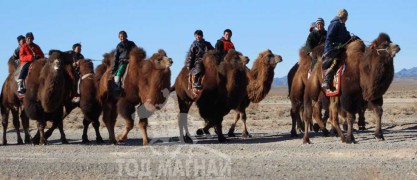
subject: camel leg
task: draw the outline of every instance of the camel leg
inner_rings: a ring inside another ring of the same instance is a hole
[[[252,137],[253,136],[249,134],[247,128],[246,122],[247,118],[245,110],[244,111],[242,114],[242,119],[244,126],[243,132],[242,135],[244,138]]]
[[[45,137],[45,132],[44,132],[46,125],[46,121],[43,119],[37,121],[37,126],[39,133],[39,145],[46,145],[47,143],[47,141]]]
[[[103,107],[103,120],[105,124],[109,134],[109,140],[111,144],[117,144],[117,142],[115,137],[114,128],[117,116],[116,109],[113,107],[112,103],[106,103]]]
[[[88,133],[87,135],[88,131],[88,127],[91,122],[87,120],[86,119],[85,117],[83,120],[83,132],[82,139],[82,143],[86,144],[90,143],[89,139],[88,138]]]
[[[32,140],[32,139],[29,132],[29,118],[27,116],[25,111],[23,110],[22,109],[20,116],[22,123],[23,128],[25,135],[25,144],[30,144]]]
[[[139,128],[140,128],[143,140],[143,145],[148,145],[149,141],[149,139],[147,133],[148,119],[146,118],[142,118],[144,119],[140,119],[139,124]]]
[[[19,115],[19,111],[17,110],[11,110],[13,118],[13,123],[15,130],[17,134],[17,144],[23,144],[23,141],[20,134],[20,126]]]
[[[235,123],[231,124],[231,126],[229,130],[228,135],[230,137],[236,137],[236,135],[234,133],[236,125],[239,120],[242,113],[238,111],[235,112],[234,122]]]
[[[359,116],[358,119],[358,124],[359,130],[366,130],[365,116],[364,115],[365,111],[366,110],[363,109],[359,110],[358,115]]]
[[[180,98],[182,97],[177,96],[179,105],[180,112],[178,121],[179,131],[180,134],[179,139],[181,143],[190,142],[192,143],[192,141],[188,128],[188,120],[187,118],[189,110],[193,102],[191,101],[187,101]],[[184,134],[184,130],[185,132],[185,137]]]
[[[338,116],[338,111],[339,101],[338,97],[331,97],[330,100],[330,108],[329,106],[330,114],[330,119],[333,126],[336,130],[341,139],[342,142],[346,142],[345,139],[345,137],[341,129],[340,128]]]
[[[375,130],[375,138],[378,140],[385,140],[383,136],[381,124],[381,120],[383,112],[382,103],[383,105],[383,99],[381,98],[370,102],[371,108],[373,111],[376,119],[375,120],[376,125]]]
[[[304,126],[305,131],[304,132],[303,140],[303,144],[311,144],[308,133],[309,125],[310,121],[311,123],[312,115],[312,100],[309,98],[305,98],[304,107],[303,106],[304,110],[303,117],[305,123]]]
[[[125,126],[124,130],[121,134],[117,136],[117,141],[119,142],[123,142],[127,140],[128,134],[133,128],[134,124],[134,120],[130,117],[131,118],[125,118]]]
[[[353,133],[353,126],[355,118],[355,114],[347,113],[347,119],[345,119],[347,122],[347,133],[346,142],[347,144],[356,143],[355,140]]]
[[[61,140],[62,144],[69,144],[69,142],[67,141],[65,133],[64,132],[62,119],[60,123],[58,123],[58,128],[60,132],[61,136]]]
[[[226,137],[223,135],[222,130],[222,117],[221,119],[217,121],[216,125],[216,129],[218,137],[218,141],[221,143],[223,143],[227,141]]]
[[[324,125],[324,122],[322,121],[321,114],[321,105],[320,105],[321,103],[322,102],[318,101],[314,103],[313,110],[313,114],[314,118],[316,121],[319,127],[322,131],[323,132],[323,136],[326,136],[326,138],[329,134],[329,132]]]
[[[8,126],[8,120],[9,110],[5,108],[2,105],[1,109],[2,107],[1,111],[2,117],[3,135],[3,145],[7,145],[7,139],[6,134]]]
[[[92,124],[94,128],[96,135],[96,142],[97,144],[101,144],[104,143],[104,142],[101,136],[99,128],[100,124],[99,120],[98,122],[98,117],[96,120],[92,122]]]
[[[300,105],[294,103],[292,106],[292,107],[290,112],[292,120],[291,137],[297,137],[297,133],[296,126],[297,125],[299,129],[301,127],[300,123],[301,125],[300,109]]]

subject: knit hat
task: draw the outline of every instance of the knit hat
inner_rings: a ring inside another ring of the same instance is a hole
[[[26,32],[26,37],[31,37],[32,39],[33,40],[34,40],[34,36],[32,32],[28,32],[27,34]]]
[[[325,24],[323,19],[321,18],[317,18],[316,23],[322,23],[324,25]]]

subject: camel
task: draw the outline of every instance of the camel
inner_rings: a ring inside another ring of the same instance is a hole
[[[366,106],[373,111],[376,119],[376,123],[375,138],[379,140],[384,140],[381,128],[381,124],[383,97],[382,97],[389,87],[393,79],[394,70],[393,63],[393,59],[400,50],[399,46],[391,42],[390,38],[386,33],[381,33],[372,43],[370,47],[365,47],[362,41],[356,41],[352,42],[345,47],[346,51],[341,55],[346,59],[346,63],[345,71],[341,79],[342,82],[340,94],[330,98],[330,120],[341,138],[341,142],[351,143],[355,143],[355,139],[352,133],[353,125],[355,114],[363,111]],[[307,98],[304,104],[305,108],[305,121],[311,117],[311,106],[314,94],[320,91],[320,85],[322,81],[320,69],[316,68],[313,72],[313,80],[310,85],[306,89]],[[338,113],[345,111],[348,124],[347,137],[344,136],[338,124]],[[305,132],[303,143],[310,143],[308,136],[308,132]]]
[[[0,97],[1,104],[0,105],[0,109],[2,117],[3,133],[3,145],[7,145],[6,130],[7,132],[9,112],[13,113],[12,114],[14,127],[17,134],[17,144],[23,144],[23,141],[20,135],[20,131],[19,112],[20,110],[20,116],[23,128],[25,135],[25,144],[31,143],[31,137],[29,131],[29,119],[26,114],[22,107],[23,103],[19,98],[17,94],[17,84],[14,77],[15,72],[16,68],[13,58],[11,57],[8,62],[8,66],[9,74],[6,79],[3,85]]]
[[[260,52],[257,58],[254,62],[252,69],[245,68],[246,75],[249,82],[246,88],[247,94],[242,102],[238,107],[234,109],[236,113],[235,115],[234,122],[231,126],[228,133],[229,138],[235,136],[234,132],[236,125],[241,116],[244,125],[243,130],[242,137],[251,137],[247,130],[246,121],[246,109],[250,103],[258,103],[264,99],[269,92],[271,88],[274,76],[274,69],[278,63],[282,62],[282,57],[279,55],[273,54],[271,50],[267,49],[267,50]]]
[[[234,50],[230,50],[224,55],[220,52],[216,50],[212,50],[203,55],[203,63],[205,70],[204,80],[202,83],[203,88],[200,94],[195,95],[189,88],[189,72],[184,66],[183,68],[178,76],[172,89],[176,91],[180,113],[179,116],[179,122],[180,137],[181,143],[191,139],[187,126],[187,115],[193,102],[196,102],[200,116],[205,120],[206,125],[202,131],[207,133],[209,128],[215,127],[218,137],[218,142],[224,142],[227,140],[222,133],[222,125],[223,117],[230,112],[231,109],[236,109],[243,101],[246,95],[246,89],[248,82],[245,70],[245,65],[248,61],[248,58],[242,55],[241,53]],[[184,139],[184,129],[186,134]]]
[[[123,83],[124,88],[122,97],[114,96],[110,91],[111,82],[110,64],[106,64],[107,70],[100,79],[99,92],[98,91],[99,100],[103,108],[103,120],[109,132],[109,138],[111,143],[116,144],[125,141],[129,132],[133,127],[134,122],[132,115],[136,109],[140,119],[139,124],[143,140],[143,145],[147,145],[149,143],[149,139],[147,133],[148,117],[155,111],[161,109],[169,96],[170,80],[171,73],[170,68],[173,62],[171,58],[167,57],[165,51],[160,50],[152,55],[149,59],[145,60],[146,53],[142,48],[136,47],[131,50],[130,55],[129,65],[125,73],[125,77]],[[125,127],[123,133],[116,138],[114,132],[114,127],[118,113],[125,119]],[[113,52],[109,54],[105,54],[108,62],[111,62],[113,57]],[[134,106],[140,105],[138,108]]]
[[[312,62],[312,58],[308,55],[304,47],[299,50],[299,56],[300,60],[292,67],[288,74],[288,79],[289,97],[291,101],[291,108],[290,115],[291,113],[292,123],[291,136],[296,138],[297,134],[296,125],[299,132],[303,131],[304,124],[302,122],[301,117],[303,113],[304,90],[308,80],[308,72],[310,68]],[[317,104],[319,105],[315,107],[314,119],[322,118],[325,123],[329,115],[328,114],[328,98],[325,97],[323,93],[320,93]],[[316,123],[313,127],[311,123],[309,127],[311,130],[314,126],[314,130],[317,132],[319,127]],[[324,116],[320,113],[322,109],[326,110]],[[328,133],[326,130],[323,135],[327,137]],[[322,49],[323,45],[319,45],[317,49]]]
[[[47,144],[46,136],[48,136],[48,132],[52,133],[52,130],[58,126],[61,134],[61,139],[62,143],[68,143],[65,137],[62,120],[63,120],[63,105],[71,101],[74,78],[72,63],[72,56],[68,53],[62,52],[58,50],[50,50],[48,59],[42,59],[32,62],[31,71],[28,76],[26,86],[28,88],[23,101],[24,109],[29,118],[37,121],[38,133],[33,140],[35,144]],[[46,121],[52,121],[53,125],[46,134],[44,131],[46,125]]]
[[[91,60],[80,59],[75,65],[79,72],[80,76],[80,82],[79,86],[80,92],[80,101],[77,105],[81,110],[84,116],[83,121],[83,128],[82,143],[89,143],[88,137],[87,133],[89,124],[92,123],[93,126],[96,133],[96,143],[100,144],[104,142],[100,134],[99,129],[100,124],[99,119],[101,112],[101,107],[98,101],[97,96],[97,89],[98,83],[96,79],[95,80],[94,67]],[[72,104],[65,106],[66,115],[68,115],[76,106]],[[78,83],[74,85],[78,86]]]

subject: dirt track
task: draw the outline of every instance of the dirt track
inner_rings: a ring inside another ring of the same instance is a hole
[[[388,98],[384,105],[383,130],[386,141],[378,141],[373,138],[373,124],[371,118],[371,113],[367,112],[367,131],[355,132],[357,144],[342,144],[338,137],[322,137],[320,132],[316,135],[313,131],[310,135],[313,144],[307,145],[302,144],[301,135],[297,138],[290,138],[289,100],[285,96],[277,95],[272,95],[260,104],[251,106],[248,111],[248,128],[253,137],[248,139],[243,139],[239,133],[237,138],[230,138],[228,143],[218,144],[216,137],[200,137],[194,140],[194,144],[178,144],[178,128],[176,124],[176,116],[177,110],[174,99],[170,99],[164,109],[150,118],[149,134],[152,139],[152,145],[143,147],[139,131],[136,127],[129,135],[129,140],[119,145],[95,145],[94,141],[88,145],[84,145],[80,142],[82,130],[78,129],[82,116],[76,113],[65,119],[65,131],[70,144],[61,146],[57,130],[49,140],[50,146],[15,145],[17,137],[11,128],[7,133],[9,146],[0,146],[0,179],[9,178],[47,178],[51,179],[100,178],[146,178],[192,179],[196,178],[207,179],[240,179],[244,178],[257,179],[303,179],[307,178],[356,179],[417,179],[417,128],[416,113],[407,111],[416,109],[417,99]],[[190,116],[189,129],[193,132],[203,124],[193,106]],[[226,133],[232,120],[232,113],[225,118],[224,127]],[[101,132],[104,139],[108,139],[107,130],[101,127]],[[122,131],[123,121],[118,121],[119,126],[116,130],[117,134]],[[90,127],[89,138],[93,141],[95,136],[93,131]],[[237,132],[241,133],[241,124],[238,122]],[[32,129],[31,134],[36,133]]]

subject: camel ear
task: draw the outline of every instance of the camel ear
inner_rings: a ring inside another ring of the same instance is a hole
[[[374,49],[375,44],[373,42],[370,46],[370,49]]]

